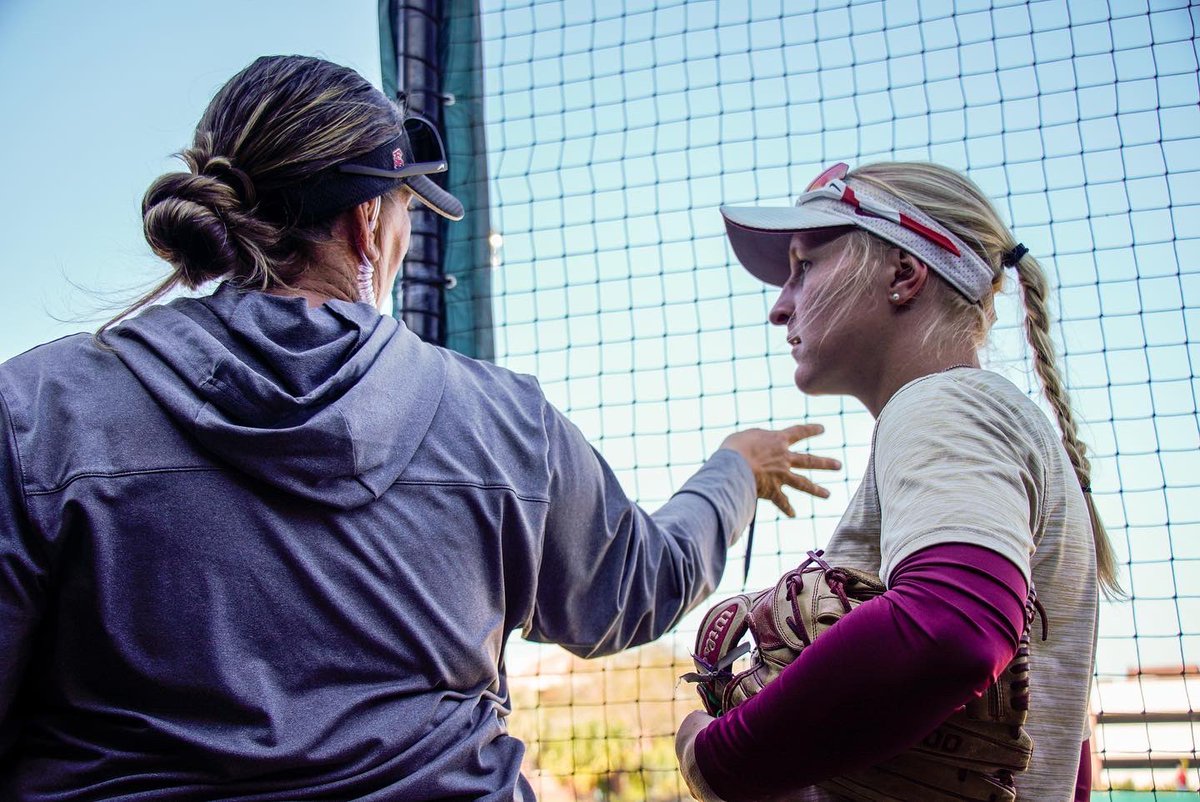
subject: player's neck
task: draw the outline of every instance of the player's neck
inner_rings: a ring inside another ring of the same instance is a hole
[[[978,354],[971,348],[908,348],[891,348],[891,354],[873,387],[859,399],[876,419],[890,399],[903,387],[912,381],[958,367],[979,367]]]

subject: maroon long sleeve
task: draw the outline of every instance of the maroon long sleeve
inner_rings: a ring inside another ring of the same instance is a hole
[[[1092,761],[1090,739],[1082,741],[1080,763],[1077,778],[1073,802],[1088,802],[1091,797],[1092,775]]]
[[[975,545],[947,544],[928,547],[906,558],[892,573],[889,591],[864,604],[825,633],[761,693],[700,731],[695,743],[696,764],[713,790],[728,802],[740,802],[810,785],[853,769],[873,765],[914,745],[970,698],[982,694],[1014,656],[1023,626],[1027,584],[1019,569],[999,553]]]

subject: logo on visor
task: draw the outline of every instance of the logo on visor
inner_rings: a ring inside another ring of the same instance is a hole
[[[404,157],[402,149],[398,148],[392,151],[393,165],[393,169],[400,170],[405,164]]]

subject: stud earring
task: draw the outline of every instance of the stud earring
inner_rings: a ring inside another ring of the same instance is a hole
[[[898,302],[900,299],[900,294],[895,292],[891,294],[890,299],[893,303]]]

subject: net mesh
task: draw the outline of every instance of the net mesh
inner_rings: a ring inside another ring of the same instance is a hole
[[[1102,604],[1094,701],[1100,788],[1197,786],[1197,702],[1200,692],[1200,457],[1196,363],[1200,358],[1200,116],[1196,37],[1198,9],[1185,2],[710,2],[484,2],[481,13],[492,226],[495,355],[498,364],[538,376],[549,398],[580,426],[643,506],[655,508],[736,428],[819,421],[828,430],[810,448],[842,459],[847,469],[829,482],[830,501],[797,500],[798,519],[780,523],[765,505],[760,511],[750,588],[763,587],[828,538],[868,462],[872,419],[856,402],[796,392],[782,336],[764,323],[771,295],[732,262],[716,207],[721,204],[787,204],[828,163],[899,159],[931,160],[964,170],[996,201],[1021,241],[1044,263],[1057,290],[1055,333],[1086,441],[1094,451],[1094,495],[1111,533],[1130,601]],[[526,771],[542,799],[673,799],[687,794],[674,766],[674,724],[696,704],[689,686],[677,687],[696,626],[695,615],[661,642],[614,658],[587,662],[512,638],[507,655],[515,710],[510,729],[528,743]],[[985,363],[1037,396],[1017,298],[1003,296]],[[719,593],[741,591],[740,551],[735,550]]]

